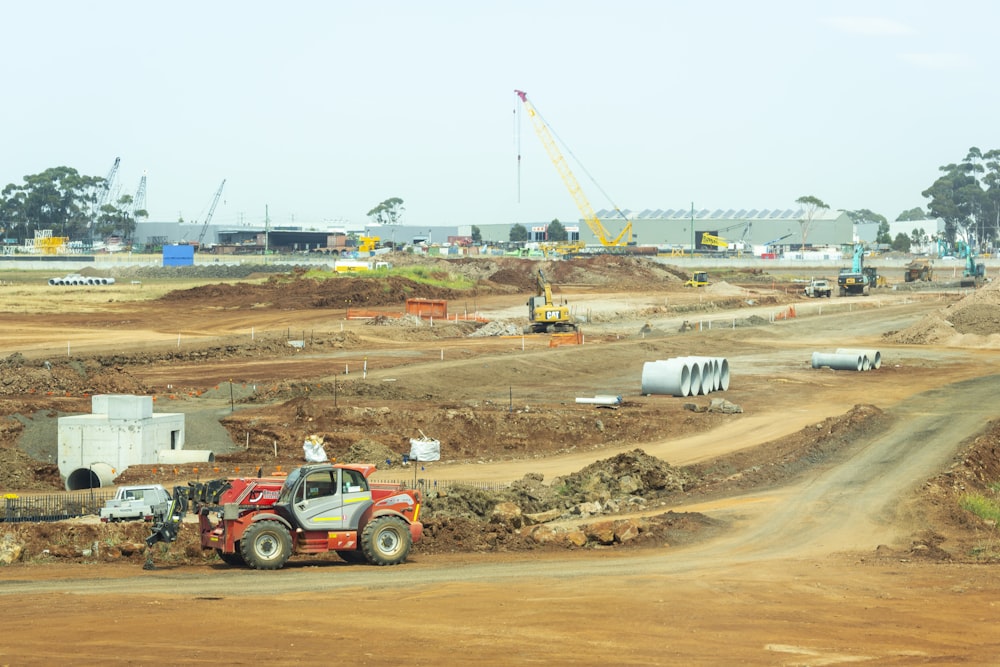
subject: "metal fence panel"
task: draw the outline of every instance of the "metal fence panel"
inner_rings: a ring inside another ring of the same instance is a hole
[[[89,515],[97,515],[106,502],[114,496],[114,492],[91,490],[77,493],[63,494],[35,494],[24,496],[19,496],[12,494],[3,497],[3,510],[0,514],[0,522],[10,523],[56,521]]]

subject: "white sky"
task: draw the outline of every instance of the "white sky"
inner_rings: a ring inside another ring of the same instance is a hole
[[[341,222],[360,227],[372,207],[392,196],[405,200],[404,223],[415,225],[574,221],[581,216],[535,134],[513,91],[522,88],[582,165],[569,161],[595,210],[618,205],[637,212],[647,208],[791,208],[801,195],[817,196],[835,209],[868,208],[893,220],[901,211],[928,203],[920,194],[939,176],[938,166],[963,160],[969,147],[1000,148],[997,30],[1000,4],[991,0],[930,1],[673,0],[341,1],[88,2],[42,0],[5,4],[2,56],[5,94],[0,109],[0,186],[60,165],[103,178],[119,156],[121,193],[134,194],[144,171],[148,173],[147,206],[153,220],[202,221],[223,178],[227,183],[212,223],[262,224],[267,206],[273,224]]]

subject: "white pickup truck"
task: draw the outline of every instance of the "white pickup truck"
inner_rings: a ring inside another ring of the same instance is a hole
[[[100,509],[99,515],[102,522],[112,522],[134,520],[152,521],[154,514],[153,508],[157,505],[171,501],[170,495],[163,486],[158,485],[147,485],[125,486],[119,487],[115,497],[107,501],[104,507]]]
[[[807,296],[812,298],[831,297],[832,293],[832,288],[827,280],[823,279],[812,279],[809,284],[805,287],[804,292]]]

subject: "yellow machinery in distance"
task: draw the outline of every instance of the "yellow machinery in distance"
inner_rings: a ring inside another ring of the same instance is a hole
[[[613,238],[604,227],[597,216],[565,159],[547,125],[528,98],[525,91],[514,90],[522,102],[537,134],[563,181],[573,198],[585,222],[602,246],[616,248],[632,245],[632,224],[615,205],[615,209],[626,221],[626,226]]]
[[[710,284],[709,277],[707,272],[697,272],[693,274],[691,279],[685,282],[685,287],[702,287]]]
[[[723,249],[728,249],[729,243],[726,239],[704,232],[700,232],[700,242],[705,245],[711,245]]]
[[[576,324],[572,322],[568,306],[564,304],[557,304],[553,302],[551,286],[540,268],[536,274],[537,294],[527,301],[528,309],[529,325],[525,328],[524,333],[568,333],[577,331]]]

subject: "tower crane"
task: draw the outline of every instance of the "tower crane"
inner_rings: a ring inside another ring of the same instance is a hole
[[[528,100],[526,91],[514,90],[526,109],[536,132],[563,181],[573,198],[585,222],[602,246],[614,248],[623,247],[632,244],[632,224],[616,205],[614,209],[627,221],[624,227],[614,238],[609,234],[595,213],[557,144],[548,126],[532,103]]]
[[[220,198],[226,181],[224,178],[215,195],[199,235],[197,245],[199,249],[207,233],[210,222]]]

